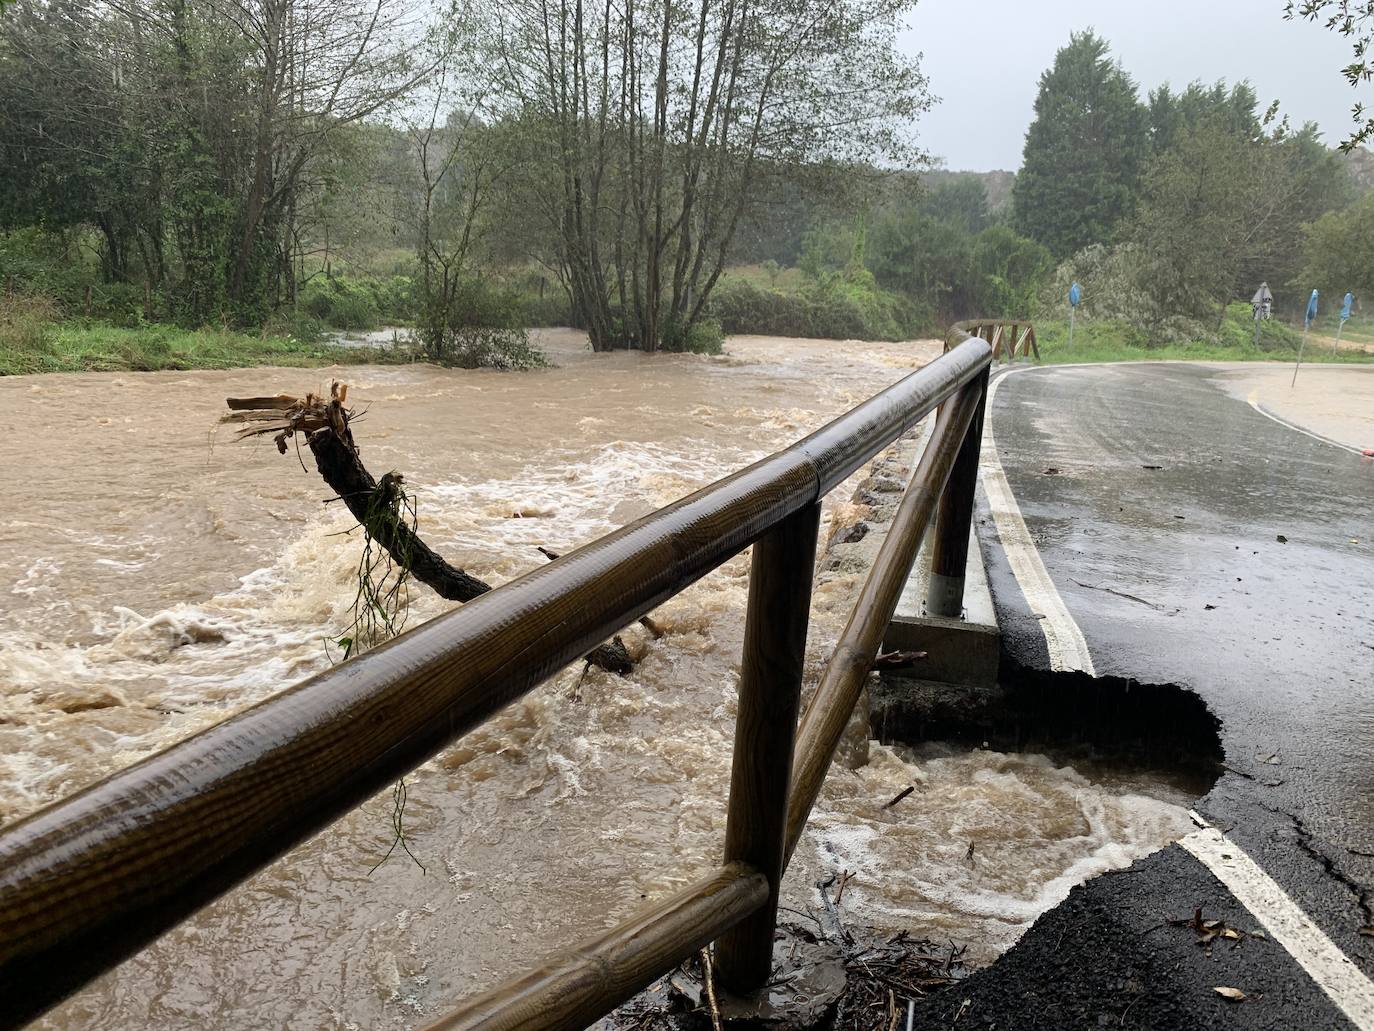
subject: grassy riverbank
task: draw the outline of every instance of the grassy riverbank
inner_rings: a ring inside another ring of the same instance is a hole
[[[299,340],[291,335],[253,334],[212,327],[190,330],[162,323],[129,328],[97,322],[75,321],[21,325],[0,318],[0,376],[53,372],[221,369],[260,366],[312,367],[325,365],[394,362],[402,357],[394,352],[342,347]]]
[[[1245,305],[1245,317],[1229,312],[1215,334],[1206,339],[1156,342],[1143,332],[1121,322],[1080,320],[1075,328],[1072,346],[1068,343],[1068,321],[1034,320],[1038,345],[1044,363],[1088,363],[1147,360],[1241,361],[1293,362],[1297,357],[1302,337],[1301,329],[1273,320],[1262,324],[1258,347],[1255,342],[1253,323]],[[1333,352],[1331,339],[1321,335],[1317,328],[1311,335],[1303,352],[1303,362],[1374,362],[1374,355],[1349,349]]]

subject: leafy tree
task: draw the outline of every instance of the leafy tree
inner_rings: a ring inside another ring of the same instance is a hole
[[[1194,81],[1183,92],[1173,93],[1168,83],[1150,92],[1148,105],[1151,151],[1153,155],[1163,154],[1174,143],[1180,131],[1195,128],[1204,122],[1221,131],[1256,140],[1263,135],[1263,124],[1257,112],[1257,97],[1249,82],[1242,82],[1228,88],[1224,82],[1220,81],[1209,87]]]
[[[511,158],[503,133],[490,131],[478,123],[475,110],[444,112],[454,96],[446,67],[420,94],[427,104],[407,121],[406,131],[412,159],[410,201],[404,216],[416,240],[419,266],[417,335],[426,354],[437,361],[467,366],[526,367],[538,361],[518,318],[518,302],[512,293],[492,286],[473,271],[475,257],[491,227],[489,198],[509,172]]]
[[[1374,79],[1374,65],[1371,61],[1371,48],[1374,44],[1374,0],[1287,0],[1285,15],[1288,19],[1302,18],[1311,21],[1322,21],[1327,29],[1352,39],[1353,61],[1341,70],[1348,82],[1355,88]],[[1362,102],[1357,101],[1352,107],[1352,115],[1355,125],[1351,135],[1340,145],[1343,152],[1349,152],[1359,145],[1374,138],[1374,116],[1368,115]]]
[[[742,215],[731,250],[731,263],[750,264],[771,260],[786,266],[797,264],[808,232],[820,225],[849,219],[859,210],[871,205],[877,197],[902,190],[909,178],[905,173],[852,164],[836,167],[825,162],[799,166],[791,163],[770,161],[757,163],[755,199]]]
[[[998,225],[986,229],[973,240],[971,265],[974,277],[975,309],[969,315],[1009,318],[1026,318],[1035,314],[1036,299],[1046,278],[1053,269],[1053,260],[1047,249],[1035,242],[1014,232],[1010,227]]]
[[[25,5],[8,13],[0,31],[0,165],[0,226],[11,227],[42,223],[51,229],[91,226],[101,235],[101,270],[106,281],[126,281],[136,248],[134,237],[151,204],[149,167],[127,133],[120,131],[134,113],[120,90],[111,88],[110,64],[117,43],[108,23],[85,5],[70,0]]]
[[[987,207],[985,186],[979,176],[968,175],[939,180],[934,188],[910,201],[899,193],[886,199],[871,218],[865,261],[882,287],[908,295],[931,321],[942,322],[977,316],[1030,316],[1042,282],[1054,264],[1048,250],[1005,225],[993,223]],[[839,247],[832,242],[824,250],[828,265],[837,267]]]
[[[874,228],[870,250],[873,271],[880,285],[909,295],[943,319],[972,315],[970,289],[973,278],[972,237],[956,223],[933,218],[913,208],[878,223]]]
[[[1238,278],[1240,260],[1246,240],[1253,230],[1248,211],[1252,200],[1251,152],[1245,140],[1236,134],[1215,131],[1206,125],[1183,130],[1169,149],[1151,164],[1145,183],[1134,235],[1141,249],[1143,283],[1160,312],[1198,318],[1214,316],[1218,304],[1230,294]]]
[[[574,310],[598,351],[624,345],[653,350],[666,340],[683,340],[706,315],[709,296],[728,262],[739,227],[767,194],[766,171],[777,167],[845,169],[872,161],[908,164],[916,154],[906,126],[930,101],[915,61],[899,52],[895,41],[910,0],[649,0],[591,3],[584,0],[500,0],[473,5],[468,15],[480,28],[470,78],[484,86],[481,101],[490,121],[518,126],[527,146],[518,165],[522,212],[555,243],[553,259]]]
[[[1148,144],[1145,112],[1131,78],[1108,57],[1109,45],[1091,31],[1072,34],[1070,44],[1057,53],[1053,67],[1042,74],[1035,104],[1035,117],[1027,133],[1021,171],[1013,188],[1014,224],[1019,231],[1046,246],[1057,257],[1065,257],[1090,243],[1111,239],[1116,227],[1133,212],[1138,183]]]
[[[141,277],[174,294],[181,313],[194,320],[223,314],[254,319],[294,291],[291,261],[300,243],[300,200],[312,184],[321,156],[353,125],[386,110],[430,71],[414,39],[422,28],[408,4],[381,0],[344,0],[323,5],[304,0],[32,0],[0,20],[0,166],[7,170],[0,191],[0,225],[41,223],[58,227],[90,227],[100,233],[103,274],[114,282]]]
[[[1351,290],[1357,297],[1374,298],[1374,191],[1370,191],[1359,201],[1345,210],[1328,212],[1303,229],[1303,265],[1301,280],[1305,288],[1316,287],[1322,291],[1329,304]]]
[[[1256,227],[1240,265],[1240,277],[1235,296],[1249,296],[1257,282],[1267,279],[1271,284],[1294,282],[1302,266],[1301,228],[1331,209],[1346,207],[1354,198],[1354,189],[1337,156],[1323,144],[1318,125],[1310,122],[1293,132],[1284,119],[1258,145],[1256,203],[1252,205]]]
[[[1268,135],[1254,140],[1243,132],[1230,131],[1224,114],[1217,113],[1180,132],[1172,146],[1149,164],[1132,238],[1138,246],[1140,285],[1153,300],[1159,317],[1213,318],[1233,297],[1246,296],[1262,279],[1275,284],[1290,282],[1300,268],[1300,227],[1340,200],[1344,181],[1335,159],[1321,144],[1314,124],[1293,133],[1282,123]]]

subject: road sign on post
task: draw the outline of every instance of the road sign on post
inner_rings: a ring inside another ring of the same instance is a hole
[[[1340,312],[1337,332],[1333,346],[1333,355],[1339,350],[1340,338],[1345,324],[1351,316],[1351,311],[1353,303],[1353,294],[1348,291],[1343,300],[1343,304]]]
[[[1081,289],[1079,284],[1075,280],[1071,286],[1068,295],[1068,299],[1070,306],[1070,321],[1068,339],[1068,346],[1072,348],[1076,309],[1081,300]]]
[[[1305,314],[1304,325],[1304,330],[1299,353],[1290,387],[1295,386],[1297,372],[1300,367],[1310,326],[1317,316],[1318,308],[1318,289],[1313,289],[1309,299]]]

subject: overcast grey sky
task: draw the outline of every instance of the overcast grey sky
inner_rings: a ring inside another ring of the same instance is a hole
[[[1074,31],[1091,26],[1112,44],[1112,52],[1136,82],[1142,95],[1165,81],[1181,87],[1193,80],[1250,80],[1264,108],[1276,98],[1295,124],[1310,120],[1320,123],[1327,144],[1339,143],[1351,126],[1350,110],[1358,94],[1338,72],[1351,61],[1350,41],[1313,23],[1283,21],[1283,0],[944,0],[919,0],[902,42],[907,50],[924,52],[923,68],[940,103],[917,125],[923,147],[953,170],[1017,169],[1040,75]],[[1367,106],[1374,106],[1374,88],[1361,89]]]

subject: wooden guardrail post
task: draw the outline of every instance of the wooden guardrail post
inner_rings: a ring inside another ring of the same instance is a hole
[[[791,790],[788,807],[787,856],[793,855],[832,761],[833,755],[867,680],[927,530],[934,521],[942,497],[971,422],[981,403],[980,384],[971,382],[941,407],[932,435],[898,507],[853,610],[798,727]]]
[[[744,862],[766,876],[770,889],[768,902],[721,938],[716,949],[717,976],[725,989],[740,996],[762,988],[770,976],[780,881],[784,867],[786,817],[821,506],[816,502],[784,520],[753,547],[725,846],[725,863]]]
[[[966,431],[947,484],[940,500],[935,535],[932,545],[932,562],[927,594],[927,611],[929,615],[957,619],[962,615],[966,567],[987,393],[988,372],[985,368],[979,379],[980,396],[977,408]],[[954,398],[944,403],[954,405]]]

